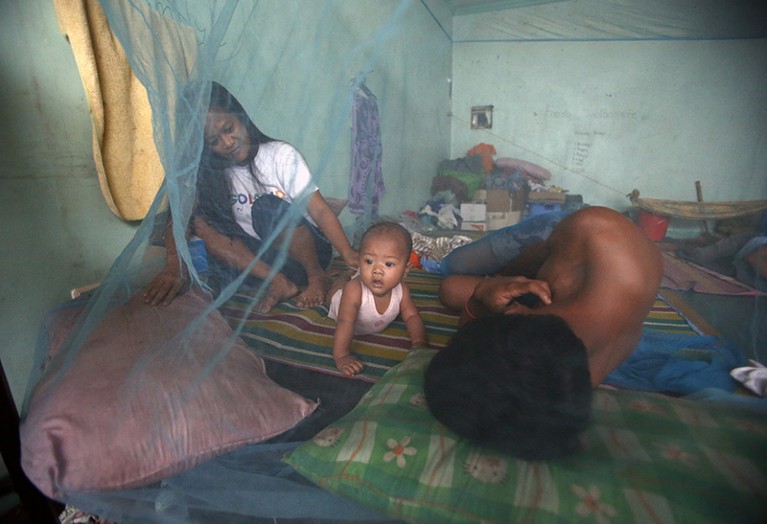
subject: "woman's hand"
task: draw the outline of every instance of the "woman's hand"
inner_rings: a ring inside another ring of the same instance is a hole
[[[348,268],[355,270],[359,269],[359,254],[356,250],[351,250],[342,256],[343,259]]]
[[[184,264],[179,264],[178,259],[169,259],[162,271],[146,286],[143,297],[146,304],[154,306],[159,304],[168,305],[180,294],[184,293],[188,289],[189,279],[188,270]]]

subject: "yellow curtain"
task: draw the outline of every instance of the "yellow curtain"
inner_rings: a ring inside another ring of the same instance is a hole
[[[133,74],[123,48],[112,32],[98,0],[53,0],[60,27],[70,42],[83,83],[93,122],[93,152],[101,189],[109,206],[116,215],[128,221],[140,220],[144,218],[164,178],[164,172],[153,138],[151,109],[145,88]]]

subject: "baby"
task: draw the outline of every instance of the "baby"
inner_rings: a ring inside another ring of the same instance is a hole
[[[359,271],[350,279],[343,278],[336,281],[328,292],[329,308],[328,316],[337,322],[333,346],[333,355],[337,368],[346,375],[355,375],[363,370],[363,363],[351,354],[352,339],[354,335],[377,333],[383,330],[400,314],[405,323],[411,340],[411,347],[427,346],[425,326],[406,286],[402,281],[411,267],[410,260],[412,241],[409,232],[399,224],[392,222],[380,222],[371,226],[362,236],[359,252]]]

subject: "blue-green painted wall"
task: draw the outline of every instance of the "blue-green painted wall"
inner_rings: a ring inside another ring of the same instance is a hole
[[[599,6],[619,5],[595,0],[584,0],[454,18],[452,126],[451,155],[462,156],[470,147],[481,142],[493,144],[501,157],[521,158],[543,166],[553,172],[551,182],[580,195],[589,203],[627,209],[630,203],[625,195],[636,188],[646,197],[696,201],[695,182],[700,180],[705,200],[767,199],[767,66],[767,39],[705,37],[721,30],[717,21],[735,19],[744,11],[721,2],[706,6],[705,15],[687,6],[686,16],[673,18],[680,6],[674,2],[632,6],[639,13],[668,23],[663,29],[679,38],[657,37],[595,39],[591,32],[599,28]],[[471,106],[494,105],[492,130],[472,130],[469,125]],[[542,24],[520,29],[522,14]],[[539,41],[526,41],[511,34],[527,30]],[[582,28],[570,27],[578,16],[593,23]],[[578,5],[591,2],[591,12]],[[617,33],[625,28],[606,26]],[[543,37],[561,34],[547,41]]]
[[[66,300],[71,288],[98,281],[131,237],[137,225],[124,223],[110,212],[99,191],[91,150],[91,126],[84,92],[69,45],[60,32],[51,0],[0,1],[0,85],[2,90],[0,140],[0,214],[3,249],[0,256],[4,277],[0,286],[0,353],[17,403],[21,403],[32,364],[32,354],[38,330],[47,309]],[[274,112],[259,111],[257,123],[271,134],[297,144],[313,167],[322,162],[327,149],[324,138],[338,117],[337,92],[350,93],[350,80],[360,71],[368,73],[367,85],[378,97],[384,153],[383,167],[387,191],[381,203],[381,213],[392,214],[415,208],[427,199],[435,164],[449,155],[448,79],[451,65],[451,43],[444,22],[450,18],[440,0],[398,2],[373,0],[319,2],[304,0],[264,0],[258,5],[271,13],[262,30],[292,28],[294,35],[279,51],[291,65],[280,70],[273,89],[264,91],[262,100],[243,99],[243,104],[268,101],[276,104]],[[350,117],[342,114],[342,126],[319,185],[327,196],[346,197],[350,170]],[[368,38],[394,17],[393,33],[380,35],[385,44],[375,49],[355,49],[357,34]],[[306,71],[311,71],[311,91],[296,91],[295,86],[306,86]],[[346,211],[341,220],[348,226],[355,218]],[[322,19],[324,32],[309,20]],[[266,61],[281,58],[276,51]]]
[[[766,117],[767,50],[763,39],[632,42],[477,42],[487,36],[476,15],[451,18],[441,0],[410,0],[393,36],[378,53],[363,49],[351,54],[356,35],[373,31],[394,15],[399,2],[392,0],[333,1],[332,33],[312,36],[323,44],[302,55],[292,48],[295,66],[281,73],[280,88],[264,95],[286,101],[283,112],[259,115],[257,121],[266,131],[298,144],[311,164],[321,162],[326,149],[322,139],[330,121],[338,118],[338,107],[324,102],[359,71],[369,72],[367,84],[378,97],[381,112],[386,192],[381,209],[386,215],[417,208],[426,200],[437,163],[444,158],[461,156],[477,142],[494,143],[500,156],[523,158],[552,169],[555,182],[584,195],[587,201],[618,206],[627,204],[621,194],[637,186],[647,196],[694,199],[694,180],[701,180],[708,199],[767,198]],[[51,0],[0,1],[0,201],[3,279],[0,285],[0,353],[18,402],[23,397],[37,331],[47,309],[67,299],[69,289],[99,280],[136,229],[112,215],[100,194],[91,155],[91,126],[83,91],[69,45],[59,31]],[[343,140],[332,149],[332,161],[320,184],[325,195],[343,197],[347,189],[350,154]],[[268,0],[286,7],[263,27],[292,28],[299,10],[302,18],[327,15],[314,0]],[[493,134],[468,129],[471,105],[495,105]],[[316,86],[309,96],[290,87],[305,69],[311,70]],[[285,118],[300,106],[310,118]],[[341,217],[346,224],[353,218],[347,213]]]
[[[48,308],[67,299],[69,289],[99,280],[133,233],[133,225],[124,223],[112,214],[101,196],[92,157],[90,120],[82,86],[69,45],[59,30],[51,0],[29,0],[0,2],[0,163],[0,207],[1,239],[0,262],[3,277],[0,284],[0,354],[15,398],[20,404],[32,363],[32,354],[39,327]]]

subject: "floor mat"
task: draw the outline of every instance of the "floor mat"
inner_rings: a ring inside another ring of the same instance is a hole
[[[664,274],[661,286],[663,288],[681,291],[692,290],[701,293],[728,295],[757,296],[760,292],[733,278],[716,272],[680,258],[669,252],[662,252],[664,260]]]
[[[247,293],[239,293],[234,296],[219,309],[235,330],[241,324],[241,337],[265,359],[341,376],[334,363],[332,349],[335,322],[327,317],[327,307],[323,306],[303,310],[290,303],[280,304],[266,316],[249,310],[251,298]],[[459,316],[445,307],[438,301],[438,288],[443,276],[418,270],[412,270],[405,279],[426,326],[429,340],[433,348],[444,348],[457,328]],[[354,378],[370,381],[376,381],[393,366],[402,361],[409,351],[410,342],[404,322],[398,319],[381,333],[354,337],[352,349],[365,363],[364,372]],[[646,327],[666,332],[692,335],[702,333],[693,323],[659,295],[645,323]]]

